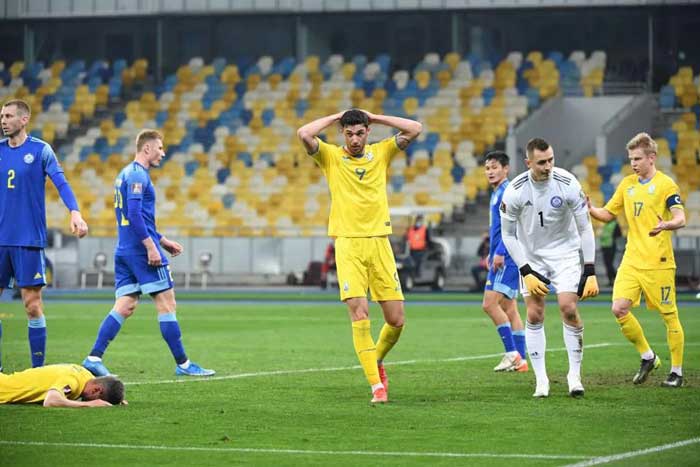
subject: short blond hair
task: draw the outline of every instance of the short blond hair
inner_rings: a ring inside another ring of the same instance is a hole
[[[656,142],[650,137],[650,135],[644,132],[641,132],[633,137],[627,144],[626,148],[629,152],[639,148],[643,149],[645,156],[656,155],[658,152],[658,146]]]
[[[31,109],[28,103],[21,99],[11,99],[3,104],[3,107],[8,106],[12,106],[12,105],[16,106],[20,114],[31,116]]]
[[[136,151],[139,152],[142,150],[144,145],[148,142],[154,140],[163,140],[162,134],[156,130],[148,129],[144,129],[137,135],[136,142]]]

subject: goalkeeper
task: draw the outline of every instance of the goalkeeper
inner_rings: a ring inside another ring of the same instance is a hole
[[[578,180],[570,173],[554,166],[554,150],[544,139],[536,138],[529,141],[526,148],[528,171],[515,178],[505,190],[500,208],[503,240],[509,253],[519,268],[521,275],[521,289],[527,309],[526,344],[536,379],[535,397],[548,397],[550,388],[545,362],[546,341],[544,327],[545,296],[551,291],[556,293],[563,323],[563,334],[569,362],[569,371],[567,377],[569,394],[573,397],[583,396],[584,392],[580,374],[583,351],[583,324],[577,309],[577,300],[595,296],[599,291],[594,267],[595,255],[595,241],[585,198]],[[585,264],[581,267],[580,250]]]

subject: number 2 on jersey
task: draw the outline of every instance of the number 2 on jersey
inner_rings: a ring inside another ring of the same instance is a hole
[[[13,169],[9,169],[11,170],[8,170],[8,174],[7,185],[8,189],[13,189],[15,188],[15,184],[14,186],[13,181],[16,175],[14,170]]]
[[[126,218],[123,213],[123,198],[118,188],[115,188],[114,203],[114,207],[119,210],[118,218],[121,218],[120,225],[123,226],[128,226],[129,222]]]

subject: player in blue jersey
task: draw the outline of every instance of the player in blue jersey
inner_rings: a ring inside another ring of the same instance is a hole
[[[115,212],[118,231],[117,245],[115,249],[115,304],[100,326],[93,349],[82,364],[96,376],[105,376],[111,374],[102,362],[102,357],[108,345],[117,335],[126,319],[134,313],[141,294],[150,294],[155,304],[162,336],[168,345],[176,363],[176,374],[190,376],[211,376],[215,371],[202,368],[188,359],[181,341],[181,334],[176,315],[176,306],[172,275],[164,250],[175,257],[184,251],[180,244],[165,237],[156,230],[155,218],[156,192],[149,175],[150,168],[159,166],[165,154],[161,134],[154,130],[142,130],[137,137],[135,159],[120,172],[115,182]]]
[[[33,367],[44,366],[47,334],[42,302],[42,287],[46,285],[46,277],[44,249],[47,245],[47,237],[45,203],[45,180],[48,175],[71,215],[70,226],[71,232],[82,238],[87,234],[88,228],[80,213],[76,198],[52,149],[48,143],[28,135],[26,129],[31,116],[31,110],[27,103],[21,100],[9,100],[0,109],[0,121],[5,139],[0,140],[0,294],[8,287],[17,286],[20,290],[29,322],[28,337]],[[2,334],[2,325],[0,321],[0,338]]]
[[[517,293],[519,285],[519,271],[506,249],[501,237],[501,225],[499,209],[504,192],[508,184],[509,158],[507,154],[501,151],[494,151],[485,155],[485,174],[493,190],[490,200],[489,211],[489,227],[490,245],[488,261],[488,273],[482,306],[493,322],[503,342],[505,352],[501,362],[495,367],[494,371],[510,371],[527,372],[528,368],[525,351],[525,335],[524,326],[517,309]]]

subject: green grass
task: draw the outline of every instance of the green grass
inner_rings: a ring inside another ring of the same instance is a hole
[[[633,347],[623,339],[606,303],[581,307],[586,328],[584,370],[585,399],[575,400],[567,396],[566,361],[558,312],[550,304],[547,322],[548,353],[547,360],[552,389],[548,400],[533,400],[534,374],[493,374],[502,347],[493,326],[477,306],[407,302],[407,329],[388,360],[391,403],[376,407],[369,405],[370,393],[354,355],[346,312],[339,303],[239,304],[180,303],[178,312],[187,351],[194,361],[216,369],[219,380],[174,382],[174,364],[160,336],[153,306],[144,302],[106,353],[105,364],[127,382],[128,407],[104,409],[45,409],[39,406],[0,406],[0,464],[4,466],[77,465],[336,465],[437,466],[518,464],[522,466],[561,465],[700,437],[700,307],[683,307],[681,317],[686,333],[685,371],[686,387],[676,391],[658,387],[670,367],[663,323],[655,313],[637,312],[650,341],[663,360],[663,366],[643,387],[630,383],[639,361]],[[48,363],[82,361],[110,304],[46,302],[49,330]],[[3,362],[8,373],[29,366],[25,315],[20,303],[1,303],[3,330]],[[697,465],[700,444],[694,444],[619,461],[613,465]],[[432,453],[436,456],[374,455],[370,452]],[[513,454],[562,456],[558,458],[507,458]],[[375,337],[380,325],[380,310],[373,305]],[[447,457],[451,454],[490,454],[494,457]]]

